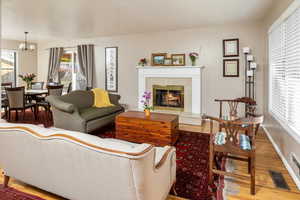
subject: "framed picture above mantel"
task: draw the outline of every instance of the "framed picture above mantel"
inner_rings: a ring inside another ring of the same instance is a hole
[[[105,50],[105,89],[110,92],[118,92],[118,47],[106,47]]]
[[[161,66],[165,64],[165,60],[167,56],[167,53],[153,53],[152,55],[151,62],[152,66]]]
[[[153,53],[151,56],[151,65],[154,66],[185,66],[186,64],[185,59],[185,54],[172,54],[169,57],[167,53]]]

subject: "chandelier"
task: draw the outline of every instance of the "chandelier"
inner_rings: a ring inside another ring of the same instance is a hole
[[[24,32],[25,36],[25,38],[24,42],[22,42],[19,46],[19,50],[25,51],[29,51],[27,50],[31,51],[35,50],[36,47],[34,47],[36,46],[32,44],[28,44],[27,38],[28,32]]]

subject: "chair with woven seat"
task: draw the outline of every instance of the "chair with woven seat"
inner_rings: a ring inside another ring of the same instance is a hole
[[[18,111],[21,110],[23,114],[23,118],[25,118],[25,110],[29,108],[33,111],[34,117],[36,118],[35,112],[36,108],[36,105],[32,103],[27,103],[25,97],[25,87],[17,87],[13,88],[5,88],[8,102],[8,120],[10,120],[11,116],[11,111],[15,110],[16,114],[16,122],[18,119]]]
[[[255,139],[255,125],[263,123],[263,116],[250,117],[252,119],[248,121],[242,121],[238,120],[234,121],[228,121],[213,117],[205,116],[205,118],[210,120],[210,131],[211,135],[210,142],[210,146],[209,153],[210,151],[209,162],[209,179],[211,184],[213,180],[213,174],[223,175],[230,176],[237,178],[250,178],[251,182],[251,194],[254,195],[255,193],[255,152],[256,148]],[[248,162],[248,172],[251,176],[246,176],[222,170],[217,161],[224,158],[228,158]],[[226,131],[220,131],[214,132],[213,125],[215,121],[220,126],[222,126],[222,130]]]
[[[61,96],[62,94],[64,85],[47,85],[48,94],[46,95]],[[47,118],[51,118],[51,113],[49,101],[48,103],[46,100],[41,100],[43,101],[39,101],[36,103],[37,107],[37,117],[38,115],[39,107],[43,107],[45,109],[46,115],[49,117]]]

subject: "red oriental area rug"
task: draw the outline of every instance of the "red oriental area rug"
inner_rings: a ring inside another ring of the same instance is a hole
[[[190,132],[184,131],[180,131],[179,138],[175,145],[176,149],[177,167],[176,176],[176,183],[175,187],[177,194],[177,196],[193,200],[223,200],[224,177],[215,177],[215,183],[209,187],[208,182],[208,174],[209,168],[208,164],[209,160],[209,138],[210,138],[208,134]],[[102,138],[115,138],[115,132],[111,130],[94,131],[92,134],[98,136]],[[223,160],[222,167],[225,167],[225,162]]]
[[[175,146],[176,147],[177,167],[176,176],[177,174],[175,188],[178,196],[184,198],[192,200],[223,200],[224,178],[223,176],[215,177],[215,181],[213,185],[208,185],[208,173],[209,169],[208,165],[209,159],[209,135],[207,134],[190,132],[184,131],[180,131],[179,138]],[[26,113],[25,118],[21,118],[18,122],[19,123],[43,124],[46,128],[52,126],[53,122],[45,116],[44,112],[40,112],[39,115],[38,120],[34,120],[34,116],[30,113]],[[92,133],[94,135],[103,138],[115,138],[115,132],[113,127],[108,127],[105,129],[98,130]],[[223,169],[225,166],[225,161],[222,161],[221,165]],[[0,200],[4,199],[0,197]],[[13,120],[10,122],[14,122]],[[0,194],[1,197],[1,191]]]
[[[8,188],[3,188],[3,185],[0,185],[0,200],[43,200],[43,199],[38,197],[21,192],[13,188],[7,187]]]

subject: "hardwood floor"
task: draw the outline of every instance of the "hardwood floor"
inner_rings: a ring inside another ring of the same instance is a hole
[[[300,192],[297,188],[295,184],[289,174],[263,130],[261,129],[257,137],[257,148],[256,155],[257,153],[256,172],[256,195],[254,196],[250,195],[250,186],[248,180],[232,180],[228,181],[228,185],[236,188],[233,189],[237,190],[236,194],[230,194],[226,196],[228,200],[296,200],[300,200]],[[12,178],[9,185],[21,191],[38,196],[47,200],[64,200],[62,198],[39,189],[23,183]],[[282,173],[290,188],[290,191],[279,189],[277,189],[273,183],[268,171],[269,170],[274,170]],[[204,132],[208,133],[208,126],[204,124],[203,126],[192,126],[180,124],[180,129],[183,130],[198,132]],[[235,161],[234,164],[238,172],[247,173],[247,167],[245,163]],[[173,196],[169,196],[167,200],[186,200],[184,199]],[[3,176],[1,172],[0,177],[0,182],[3,183]]]

